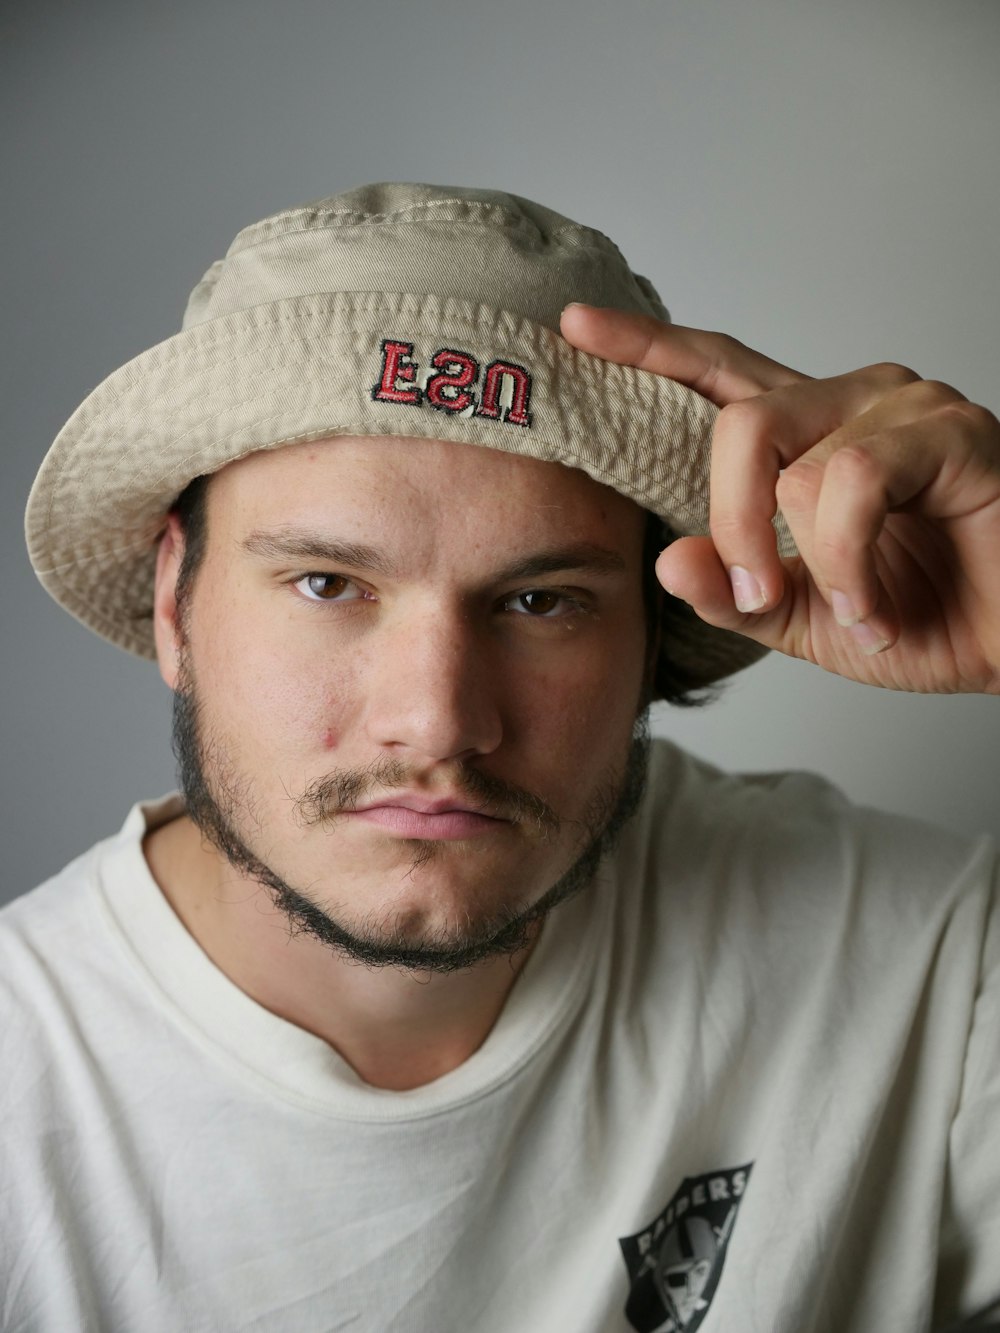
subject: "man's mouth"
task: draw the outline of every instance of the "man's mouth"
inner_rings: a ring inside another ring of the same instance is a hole
[[[377,825],[404,838],[437,840],[457,840],[495,833],[505,826],[509,827],[509,821],[487,815],[460,797],[432,798],[415,793],[387,795],[347,813],[352,818]]]

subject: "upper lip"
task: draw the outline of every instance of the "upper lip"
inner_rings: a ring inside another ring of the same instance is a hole
[[[460,796],[431,798],[417,793],[387,794],[355,807],[355,812],[389,806],[406,808],[419,813],[430,815],[452,812],[473,813],[487,817],[497,818]]]

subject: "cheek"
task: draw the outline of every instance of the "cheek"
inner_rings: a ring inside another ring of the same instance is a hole
[[[286,670],[274,662],[261,666],[247,683],[244,699],[244,717],[257,732],[262,750],[272,758],[309,761],[318,753],[328,754],[342,748],[349,737],[353,712],[350,683],[342,673],[335,674],[314,666],[307,670],[296,670],[292,664]]]
[[[581,789],[621,761],[632,734],[642,687],[642,663],[625,662],[619,653],[616,660],[592,661],[574,671],[535,678],[529,695],[526,691],[514,705],[517,724],[512,739],[546,765],[566,790]]]
[[[623,724],[630,728],[641,695],[645,666],[645,639],[632,632],[631,623],[620,623],[601,635],[599,639],[582,645],[580,653],[568,655],[553,671],[535,682],[534,694],[540,705],[540,715],[550,717],[561,727],[599,735],[618,732]]]
[[[217,621],[213,634],[200,638],[194,658],[199,690],[207,716],[226,737],[229,750],[261,770],[275,768],[279,776],[317,752],[328,752],[336,748],[349,728],[353,694],[352,675],[328,656],[303,651],[288,633],[265,633],[244,621],[231,627]]]

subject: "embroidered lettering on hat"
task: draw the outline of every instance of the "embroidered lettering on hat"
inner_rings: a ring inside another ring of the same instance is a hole
[[[428,376],[424,387],[420,388],[420,363],[414,356],[414,342],[386,337],[381,344],[382,358],[380,378],[371,391],[372,398],[377,401],[419,407],[425,402],[436,410],[457,414],[465,412],[521,427],[531,427],[531,415],[529,410],[532,381],[531,373],[523,366],[509,360],[495,359],[485,369],[481,392],[477,393],[480,366],[469,352],[453,348],[440,348],[430,357],[429,366],[439,373]],[[510,402],[506,405],[501,404],[509,385]]]

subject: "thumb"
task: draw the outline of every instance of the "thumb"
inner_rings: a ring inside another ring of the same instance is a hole
[[[758,614],[741,612],[736,607],[731,579],[710,537],[685,537],[674,540],[660,555],[656,564],[657,578],[667,592],[690,605],[697,615],[708,624],[742,634],[768,647],[787,650],[782,642],[787,616],[780,607],[773,611]]]

